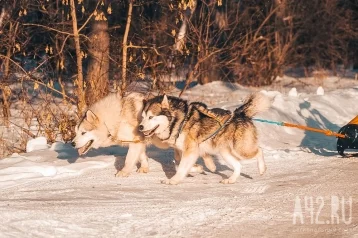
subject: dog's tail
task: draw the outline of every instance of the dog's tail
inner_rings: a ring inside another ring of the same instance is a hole
[[[242,105],[233,112],[237,115],[243,115],[247,117],[251,118],[257,114],[258,113],[268,110],[271,105],[271,101],[268,97],[261,93],[254,93],[256,94],[251,94],[245,101],[243,105]]]

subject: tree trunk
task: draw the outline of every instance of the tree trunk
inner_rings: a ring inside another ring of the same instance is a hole
[[[75,45],[77,64],[77,69],[78,73],[77,78],[77,90],[78,102],[77,106],[78,110],[78,114],[81,115],[85,106],[85,94],[83,86],[83,76],[82,61],[82,57],[80,45],[79,33],[77,23],[76,10],[74,0],[70,0],[71,14],[72,20],[73,30]]]
[[[277,46],[278,52],[276,53],[280,56],[282,54],[282,50],[284,42],[284,37],[285,37],[282,33],[284,32],[282,32],[285,26],[284,20],[286,13],[286,0],[275,0],[274,7],[274,8],[278,8],[276,12],[275,23],[275,30],[276,28],[275,35],[275,42]]]
[[[211,82],[221,80],[220,73],[220,64],[218,58],[218,56],[214,54],[215,55],[210,56],[201,63],[199,67],[199,72],[198,83],[203,85]],[[204,55],[201,57],[206,58],[208,54],[207,52],[207,55]]]
[[[10,125],[9,121],[10,121],[9,119],[11,115],[10,112],[10,104],[9,99],[11,95],[11,90],[9,86],[0,84],[0,89],[2,92],[2,100],[0,100],[0,105],[2,106],[3,112],[4,123],[7,127]]]
[[[9,24],[9,32],[8,37],[9,35],[9,41],[7,46],[6,57],[4,60],[4,77],[7,81],[9,79],[10,71],[10,59],[12,55],[12,50],[15,44],[15,39],[17,34],[19,23],[20,22],[16,22],[15,25],[11,22]]]
[[[3,109],[3,113],[4,123],[7,127],[10,126],[10,121],[9,119],[11,115],[10,112],[10,100],[9,100],[12,92],[9,86],[8,85],[10,82],[9,78],[10,72],[10,59],[12,54],[12,49],[15,43],[15,36],[16,36],[19,24],[17,21],[14,26],[12,22],[9,23],[9,31],[8,36],[10,40],[9,40],[6,51],[6,56],[4,59],[4,76],[2,80],[5,82],[1,83],[0,84],[0,91],[2,91],[2,100],[0,100],[0,105]],[[2,10],[0,17],[0,35],[2,34],[2,30],[5,19],[10,15],[6,11],[5,7],[3,7]]]
[[[7,81],[9,76],[10,70],[10,60],[12,49],[14,43],[12,39],[13,39],[13,26],[12,22],[10,22],[9,27],[10,42],[8,44],[6,54],[6,58],[4,58],[4,77]]]
[[[87,84],[86,93],[86,99],[87,105],[91,105],[96,101],[104,97],[108,92],[109,70],[109,47],[110,41],[108,31],[108,21],[104,20],[99,21],[94,21],[92,24],[91,32],[89,37],[90,41],[89,46],[89,56],[90,56],[86,79]]]

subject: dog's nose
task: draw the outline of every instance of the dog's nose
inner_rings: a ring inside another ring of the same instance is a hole
[[[72,140],[71,144],[74,148],[76,145],[77,144],[73,141]]]
[[[144,126],[143,125],[139,125],[139,131],[143,131],[144,130]]]

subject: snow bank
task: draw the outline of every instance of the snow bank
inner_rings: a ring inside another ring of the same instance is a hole
[[[79,175],[89,170],[94,169],[103,168],[109,166],[113,166],[114,160],[114,156],[97,156],[95,159],[91,158],[79,158],[77,151],[73,149],[70,145],[59,142],[55,142],[50,149],[35,150],[31,152],[22,155],[14,154],[11,157],[0,160],[0,187],[5,188],[45,178],[63,178],[69,176],[74,176]]]
[[[38,150],[48,149],[47,140],[45,137],[38,137],[33,139],[32,139],[28,141],[26,147],[26,153]]]

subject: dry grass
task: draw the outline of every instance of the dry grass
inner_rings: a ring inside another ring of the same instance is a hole
[[[323,86],[324,82],[324,80],[328,78],[330,73],[329,72],[328,70],[322,69],[317,69],[312,72],[312,75],[316,84],[322,86]]]
[[[11,90],[11,96],[7,109],[2,103],[3,112],[8,112],[7,114],[3,113],[0,116],[0,158],[7,156],[13,153],[21,153],[26,151],[26,144],[29,139],[41,136],[45,136],[48,142],[52,143],[56,141],[61,141],[68,142],[72,140],[75,134],[74,129],[77,119],[75,112],[75,105],[71,104],[66,101],[51,94],[44,88],[35,90],[37,91],[32,93],[33,87],[29,91],[29,84],[22,86],[21,90],[17,89]]]

